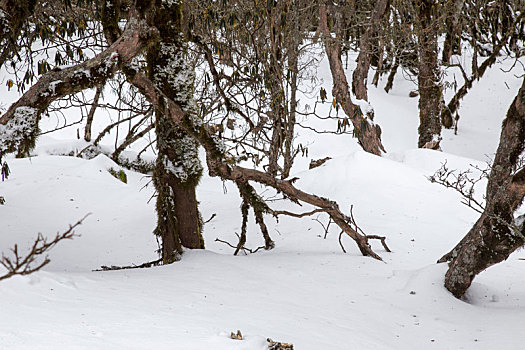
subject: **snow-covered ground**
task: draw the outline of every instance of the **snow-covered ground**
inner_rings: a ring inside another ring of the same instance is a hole
[[[300,129],[301,141],[309,144],[310,158],[299,158],[295,170],[299,188],[334,199],[347,214],[352,203],[358,224],[366,233],[384,235],[393,253],[387,253],[378,242],[372,243],[385,262],[362,257],[353,241],[343,236],[346,255],[338,245],[339,231],[332,225],[326,237],[318,220],[326,225],[327,217],[266,219],[277,248],[250,255],[231,256],[234,250],[214,239],[236,242],[235,232],[240,232],[240,201],[234,186],[206,176],[201,181],[198,195],[204,220],[216,213],[216,217],[204,226],[207,251],[187,251],[180,263],[148,269],[91,272],[102,265],[127,265],[156,259],[157,244],[152,233],[155,223],[153,191],[149,176],[127,171],[127,185],[112,177],[106,170],[119,167],[103,155],[92,160],[46,155],[47,150],[73,146],[71,142],[43,136],[33,158],[8,160],[13,175],[0,185],[0,193],[7,201],[0,209],[0,251],[7,252],[15,243],[27,248],[38,232],[51,236],[91,212],[76,232],[81,236],[64,242],[51,251],[51,263],[40,272],[27,276],[17,276],[0,282],[0,349],[266,349],[266,338],[293,343],[296,349],[524,349],[525,338],[521,321],[525,318],[525,283],[523,275],[525,252],[519,251],[504,262],[477,276],[464,301],[457,300],[443,288],[444,264],[434,264],[470,229],[478,214],[461,204],[459,195],[426,180],[446,160],[450,168],[467,169],[472,163],[482,166],[498,145],[500,123],[521,82],[513,74],[500,71],[511,64],[503,61],[490,70],[467,97],[460,110],[459,136],[444,130],[443,152],[414,149],[417,141],[417,98],[407,97],[414,84],[399,76],[390,95],[371,86],[370,96],[388,153],[382,158],[362,152],[353,138],[315,135]],[[254,248],[263,242],[251,216],[247,247]],[[334,158],[315,170],[307,170],[308,160],[328,156]],[[299,212],[308,210],[278,200],[271,205]],[[324,63],[319,71],[329,92],[330,82],[328,67]],[[240,329],[245,340],[231,340],[229,334]],[[273,192],[256,187],[264,196],[271,197]],[[484,184],[480,184],[478,194],[481,198]]]

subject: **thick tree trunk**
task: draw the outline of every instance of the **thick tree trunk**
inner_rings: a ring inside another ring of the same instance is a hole
[[[362,148],[367,152],[378,155],[381,155],[385,150],[381,142],[381,128],[371,120],[372,116],[368,117],[359,107],[353,103],[351,97],[341,58],[341,43],[332,37],[328,27],[326,5],[320,5],[320,28],[323,34],[325,46],[325,50],[327,54],[333,81],[333,88],[332,93],[354,126],[355,133]]]
[[[377,34],[377,29],[381,20],[387,12],[390,4],[390,0],[378,0],[371,14],[370,21],[366,24],[368,25],[360,39],[359,54],[357,60],[357,66],[353,73],[352,84],[352,90],[356,97],[361,100],[368,101],[367,90],[366,86],[369,68],[370,68],[372,41],[373,37]]]
[[[451,260],[445,279],[445,287],[458,298],[464,294],[477,274],[489,267],[504,260],[515,250],[525,244],[525,226],[522,220],[516,220],[513,215],[522,202],[525,194],[525,169],[516,170],[520,156],[524,150],[525,138],[525,78],[523,84],[507,113],[506,119],[503,123],[499,146],[492,167],[487,186],[485,210],[476,223],[461,242],[449,253],[440,259],[440,263]]]
[[[440,78],[438,60],[438,47],[436,21],[433,17],[435,3],[431,0],[422,0],[417,3],[418,19],[417,29],[419,52],[419,72],[418,76],[419,100],[419,112],[420,118],[418,148],[428,147],[434,142],[439,143],[441,131],[440,115],[442,100],[442,87],[440,83]]]
[[[153,175],[156,188],[158,193],[157,206],[158,225],[154,232],[162,241],[162,257],[164,263],[170,263],[177,259],[177,255],[182,253],[181,246],[193,249],[204,249],[204,242],[201,234],[202,222],[198,209],[198,203],[196,197],[196,188],[202,173],[202,167],[198,158],[197,142],[176,125],[160,110],[156,110],[156,129],[158,156],[156,164],[156,169]],[[182,13],[180,4],[160,5],[156,12],[157,27],[161,37],[161,41],[149,50],[147,59],[152,80],[156,82],[166,92],[168,97],[177,102],[185,113],[197,118],[196,106],[193,97],[194,72],[192,66],[187,62],[184,39],[181,34],[182,30]]]

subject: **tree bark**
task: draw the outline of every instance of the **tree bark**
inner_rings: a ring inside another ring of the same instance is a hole
[[[442,98],[442,87],[440,83],[440,77],[438,59],[438,46],[436,21],[433,17],[435,2],[431,0],[423,0],[416,3],[418,17],[417,30],[419,53],[419,72],[418,77],[419,101],[419,108],[420,124],[418,130],[419,133],[418,148],[428,147],[432,142],[440,142],[441,126],[440,117]]]
[[[336,103],[340,104],[348,118],[351,120],[360,145],[367,152],[377,155],[381,155],[385,150],[381,142],[381,130],[379,125],[373,123],[372,116],[367,117],[360,107],[352,102],[348,84],[345,74],[341,57],[341,45],[336,39],[332,37],[328,28],[326,4],[322,4],[319,9],[320,19],[320,29],[324,38],[325,48],[328,58],[333,81],[333,88],[332,93],[336,99]]]
[[[441,258],[439,262],[451,261],[445,279],[445,287],[459,299],[464,294],[477,274],[489,267],[506,259],[514,251],[525,243],[525,226],[522,220],[516,220],[513,215],[522,202],[525,194],[525,168],[516,171],[520,156],[524,150],[525,140],[525,78],[522,86],[508,111],[502,127],[499,146],[492,166],[487,185],[485,210],[472,228],[458,245],[450,252]]]
[[[360,39],[359,54],[357,60],[357,66],[353,73],[352,84],[352,90],[356,97],[361,100],[368,101],[366,82],[368,77],[368,72],[370,67],[371,55],[371,41],[374,36],[377,35],[377,29],[381,20],[387,12],[390,4],[390,0],[378,0],[376,3],[371,15],[368,25]]]
[[[154,232],[162,241],[162,257],[165,264],[170,263],[177,259],[177,255],[182,253],[181,246],[192,249],[203,249],[202,222],[196,197],[196,187],[202,174],[202,168],[198,155],[198,143],[178,126],[172,122],[162,109],[156,109],[157,161],[153,177],[157,193],[157,208],[158,225]],[[187,62],[185,40],[182,36],[182,4],[158,5],[155,17],[161,40],[158,44],[151,47],[148,52],[147,60],[152,80],[158,84],[169,98],[177,102],[184,112],[194,118],[198,118],[195,103],[193,99],[194,73],[193,67]]]
[[[92,124],[94,117],[94,115],[98,106],[98,103],[104,86],[102,85],[98,85],[100,86],[97,86],[95,94],[90,110],[88,114],[84,132],[84,140],[88,142],[92,141],[91,140]]]
[[[445,63],[450,63],[450,57],[454,54],[461,54],[461,29],[459,26],[459,22],[461,14],[465,1],[463,0],[457,0],[454,5],[454,7],[451,15],[447,16],[445,21],[446,29],[446,34],[443,48],[442,61]]]

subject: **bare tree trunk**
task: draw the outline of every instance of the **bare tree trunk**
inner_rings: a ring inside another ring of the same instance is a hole
[[[290,77],[289,82],[290,100],[288,113],[286,122],[285,122],[283,135],[284,139],[284,149],[283,154],[284,160],[282,174],[282,178],[284,179],[288,177],[290,173],[295,155],[293,147],[294,131],[296,120],[297,98],[297,84],[298,73],[299,45],[300,45],[298,36],[299,32],[299,16],[294,13],[293,22],[294,34],[290,46],[288,49],[288,69]]]
[[[386,84],[384,89],[387,93],[392,89],[395,76],[399,67],[399,60],[394,55],[392,66],[389,75],[388,74],[387,84]]]
[[[356,97],[361,100],[368,101],[367,90],[366,86],[369,68],[370,68],[372,40],[375,35],[377,35],[377,29],[381,20],[387,12],[390,4],[390,0],[378,0],[376,3],[371,15],[368,26],[360,38],[360,45],[356,68],[353,73],[352,84],[352,90]]]
[[[271,8],[267,13],[269,17],[270,23],[269,29],[270,35],[270,73],[268,77],[271,101],[271,113],[270,118],[273,122],[272,129],[272,137],[269,149],[269,165],[267,171],[273,176],[277,176],[280,168],[278,162],[284,140],[283,131],[287,112],[285,107],[284,82],[282,71],[283,66],[282,55],[282,45],[280,32],[281,28],[281,8],[277,4]]]
[[[89,112],[87,118],[84,134],[84,140],[88,142],[92,141],[91,140],[92,124],[94,117],[95,112],[98,106],[98,102],[101,95],[103,89],[103,85],[98,85],[100,86],[97,86],[95,95]]]
[[[419,51],[419,72],[418,76],[419,100],[419,112],[420,118],[418,148],[429,147],[433,144],[435,148],[439,147],[441,128],[440,116],[442,100],[442,87],[440,83],[440,79],[438,59],[438,47],[436,21],[433,17],[435,3],[431,0],[423,0],[417,2],[418,21],[417,26],[417,31]]]
[[[333,81],[333,88],[332,93],[352,123],[360,145],[367,152],[378,155],[385,151],[381,141],[381,128],[370,119],[365,114],[359,107],[353,103],[351,97],[341,58],[341,43],[332,37],[328,27],[326,5],[322,4],[319,9],[320,17],[320,28],[324,38],[325,48],[328,58]]]
[[[499,146],[490,173],[486,193],[486,203],[484,212],[462,241],[450,252],[441,258],[439,262],[451,261],[445,279],[445,287],[458,298],[464,294],[477,274],[489,267],[506,259],[515,250],[525,244],[525,226],[522,220],[516,220],[513,215],[522,202],[525,194],[525,168],[516,169],[525,144],[525,78],[522,86],[507,113],[506,118],[503,123]]]

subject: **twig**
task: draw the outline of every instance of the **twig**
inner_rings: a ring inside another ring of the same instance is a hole
[[[301,213],[295,213],[283,210],[279,211],[274,211],[272,212],[274,216],[282,215],[293,216],[291,217],[301,218],[305,216],[310,216],[317,213],[322,212],[326,212],[326,210],[322,208],[318,208],[309,212]]]
[[[339,235],[339,243],[344,253],[347,253],[342,243],[342,236],[344,232],[342,229]]]
[[[203,225],[208,223],[216,217],[216,213],[213,213],[209,219],[203,222]]]
[[[386,252],[391,252],[391,251],[387,245],[386,242],[386,237],[382,236],[374,235],[367,235],[366,237],[369,239],[376,239],[380,240]]]
[[[243,246],[241,249],[242,251],[246,253],[246,251],[250,253],[251,254],[253,254],[262,249],[265,249],[265,246],[260,246],[255,249],[253,249],[247,248]],[[218,242],[223,243],[231,247],[232,248],[236,249],[237,247],[226,241],[216,238],[215,241]]]

